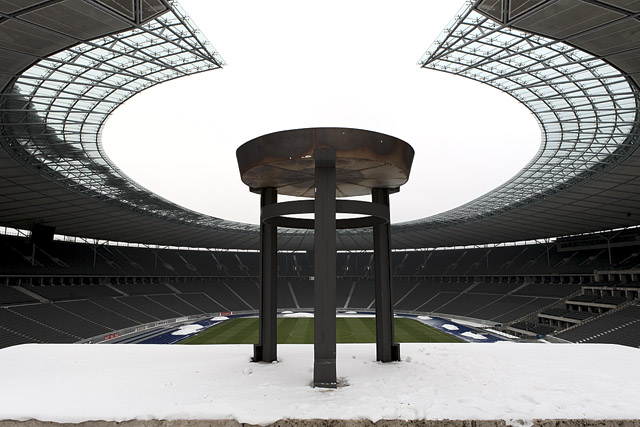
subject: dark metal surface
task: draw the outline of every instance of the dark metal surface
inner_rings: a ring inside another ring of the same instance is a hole
[[[377,360],[384,362],[399,360],[399,346],[394,343],[393,312],[391,285],[391,260],[389,194],[398,190],[397,185],[387,188],[367,188],[367,193],[372,193],[372,202],[335,200],[340,194],[338,171],[341,177],[347,176],[346,164],[355,169],[371,162],[365,155],[371,155],[377,163],[386,164],[382,153],[386,153],[395,161],[398,152],[410,153],[406,171],[405,182],[408,177],[413,151],[409,145],[401,141],[385,145],[384,150],[375,145],[384,142],[378,134],[365,131],[320,128],[281,132],[252,140],[238,149],[237,155],[243,180],[253,191],[261,193],[261,294],[259,343],[254,348],[254,361],[276,361],[276,289],[277,241],[276,226],[314,229],[314,372],[313,383],[315,387],[337,388],[336,363],[336,231],[339,225],[345,228],[373,226],[376,287],[376,324]],[[314,197],[313,201],[293,201],[277,203],[277,190],[292,188],[301,183],[301,175],[311,182],[297,188],[308,190]],[[339,148],[318,143],[330,138],[333,145],[347,135],[355,136]],[[367,215],[363,217],[337,221],[336,212]],[[381,176],[371,175],[383,183],[388,177],[388,168],[373,167]],[[291,218],[286,215],[314,213],[314,219]],[[338,152],[343,154],[343,170],[338,169]],[[312,142],[312,158],[306,151]],[[275,186],[261,187],[268,181]],[[261,178],[258,173],[273,173]],[[298,174],[284,173],[295,169]],[[294,141],[300,139],[299,148]],[[354,152],[360,156],[356,161]],[[247,167],[248,162],[256,167]]]
[[[336,179],[336,149],[332,148],[318,148],[314,150],[315,168],[315,222],[314,245],[315,260],[314,305],[314,375],[313,380],[314,386],[318,387],[337,388],[336,360],[336,208],[336,202],[334,190]]]
[[[388,223],[373,227],[374,247],[375,293],[376,329],[376,360],[382,362],[399,361],[399,345],[394,351],[394,317],[391,272],[391,264],[390,227]],[[383,205],[389,208],[389,189],[372,188],[372,203]]]
[[[259,343],[255,345],[253,361],[273,362],[277,360],[277,227],[272,225],[261,222],[260,229],[261,252],[260,263],[260,298],[259,321]],[[266,188],[261,191],[261,209],[277,204],[277,191],[273,188]]]
[[[340,213],[365,215],[361,217],[354,218],[336,219],[336,229],[347,229],[369,227],[384,224],[390,222],[390,214],[388,206],[380,204],[368,202],[351,200],[336,200],[336,212]],[[265,222],[276,226],[303,229],[315,229],[314,220],[305,218],[289,217],[285,215],[307,214],[315,212],[315,202],[312,200],[299,200],[295,201],[283,202],[263,207],[261,214],[261,222]]]
[[[314,197],[314,161],[313,154],[316,149],[330,147],[336,150],[336,197],[369,195],[371,188],[396,188],[404,184],[408,179],[414,155],[414,151],[410,145],[398,138],[372,131],[343,128],[309,128],[277,132],[256,138],[240,146],[236,153],[242,181],[252,188],[276,187],[279,194],[303,197]]]

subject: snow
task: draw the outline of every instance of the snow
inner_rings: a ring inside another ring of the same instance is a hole
[[[235,419],[242,423],[267,424],[283,418],[394,419],[517,419],[525,420],[557,418],[618,419],[640,419],[640,370],[635,369],[640,358],[640,349],[606,344],[547,344],[525,343],[435,344],[401,344],[403,362],[375,363],[375,344],[340,344],[337,353],[338,376],[349,385],[335,390],[312,388],[313,345],[279,345],[279,363],[267,364],[248,362],[254,350],[251,345],[116,345],[30,344],[0,349],[0,419],[21,420],[33,419],[71,423],[93,420],[123,421],[130,419]]]
[[[487,325],[476,322],[471,321],[464,319],[451,318],[451,320],[452,320],[459,324],[476,328],[487,328]]]
[[[337,312],[336,317],[341,318],[355,318],[353,317],[362,318],[375,318],[375,314],[365,313],[349,312],[345,312],[343,313],[338,313]],[[393,316],[396,317],[398,316]]]
[[[283,317],[300,318],[313,318],[314,316],[314,314],[313,313],[301,312],[293,312],[291,313],[283,314],[282,318]]]
[[[467,337],[477,340],[486,340],[487,338],[487,337],[480,334],[475,333],[473,332],[467,331],[462,333],[461,334],[461,335]]]
[[[217,316],[210,319],[213,321],[222,321],[229,320],[229,317],[223,316]]]
[[[336,313],[336,317],[350,318],[354,317],[363,318],[371,318],[371,317],[375,318],[375,314],[358,313],[354,311],[350,311],[352,312]],[[313,318],[314,314],[311,312],[300,312],[282,311],[282,317],[305,318]]]
[[[451,324],[445,324],[441,326],[444,328],[450,331],[456,331],[460,329],[456,326]]]
[[[172,335],[179,336],[192,334],[204,328],[203,327],[202,325],[194,324],[190,324],[188,325],[184,325],[180,327],[177,331],[172,332],[171,336]]]
[[[429,320],[433,319],[429,316],[423,315],[416,317],[421,320]]]
[[[518,337],[516,336],[505,332],[490,328],[486,328],[485,330],[492,333],[506,338],[513,339],[518,339]]]

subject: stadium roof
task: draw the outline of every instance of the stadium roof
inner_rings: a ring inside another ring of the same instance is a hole
[[[223,61],[174,0],[24,0],[20,2],[0,1],[0,225],[29,229],[35,222],[56,227],[56,233],[99,239],[180,246],[250,249],[258,248],[258,227],[198,214],[163,199],[128,179],[105,155],[100,144],[100,129],[111,112],[134,94],[166,80],[222,67]],[[636,154],[638,139],[638,72],[640,68],[640,4],[636,1],[556,0],[482,0],[466,4],[421,61],[420,66],[457,74],[496,87],[522,102],[537,118],[544,135],[537,156],[506,184],[471,202],[442,214],[393,226],[393,244],[397,249],[507,242],[568,235],[640,224],[640,155]],[[280,248],[293,250],[312,248],[312,231],[281,229]],[[339,249],[371,249],[371,233],[361,230],[343,230],[338,237]]]

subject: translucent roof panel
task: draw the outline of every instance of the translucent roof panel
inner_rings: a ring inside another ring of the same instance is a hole
[[[222,67],[223,61],[174,0],[89,0],[75,1],[23,0],[1,9],[0,38],[0,224],[23,229],[39,223],[55,226],[58,233],[110,240],[181,246],[254,249],[259,245],[259,226],[224,220],[190,211],[159,197],[132,181],[105,157],[100,141],[100,132],[110,112],[140,91],[167,80]],[[480,0],[467,3],[419,62],[422,67],[451,73],[493,86],[523,103],[539,121],[542,137],[538,153],[519,173],[500,187],[456,209],[435,216],[392,226],[394,248],[417,248],[492,243],[535,239],[640,225],[640,163],[638,118],[640,62],[640,22],[629,2],[592,0]],[[289,250],[313,249],[313,232],[305,230],[280,229],[279,248]],[[371,249],[372,237],[369,230],[341,230],[337,236],[338,249]],[[59,18],[86,12],[92,16],[91,22]]]
[[[169,8],[161,0],[142,0],[139,21],[146,21],[139,25],[129,25],[131,29],[78,44],[42,59],[20,74],[12,88],[4,92],[5,112],[4,123],[13,156],[41,174],[46,174],[57,182],[95,197],[129,205],[134,208],[197,225],[220,225],[220,220],[187,210],[160,198],[133,182],[108,160],[101,147],[100,129],[111,112],[125,101],[146,88],[168,80],[221,67],[225,62],[198,29],[193,26],[185,13],[176,2],[168,2]],[[94,7],[103,5],[128,18],[132,18],[134,1],[99,0]]]
[[[497,2],[468,2],[420,60],[419,65],[424,68],[443,71],[482,82],[505,92],[523,103],[536,117],[542,131],[542,141],[537,155],[515,176],[502,186],[458,208],[408,224],[460,223],[502,212],[544,198],[601,174],[604,168],[614,166],[636,149],[636,138],[638,95],[634,85],[630,83],[625,75],[606,61],[563,42],[512,28],[493,16],[503,17]]]

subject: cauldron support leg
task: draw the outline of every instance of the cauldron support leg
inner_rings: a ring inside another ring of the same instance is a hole
[[[400,360],[399,344],[394,343],[394,317],[392,291],[391,268],[390,223],[386,223],[381,225],[373,227],[374,247],[375,293],[376,325],[376,360],[383,362],[396,361]],[[372,202],[389,207],[389,198],[390,190],[386,188],[372,188]]]
[[[315,387],[337,388],[336,363],[336,166],[336,154],[334,148],[317,148],[314,153],[315,167],[315,214],[314,237],[315,264],[314,301],[314,373],[313,382]]]
[[[277,360],[277,226],[267,224],[261,220],[260,229],[260,242],[261,246],[260,257],[260,296],[259,319],[259,342],[254,347],[253,362],[272,362]],[[261,189],[261,208],[268,205],[277,203],[277,192],[275,188],[268,187]]]

